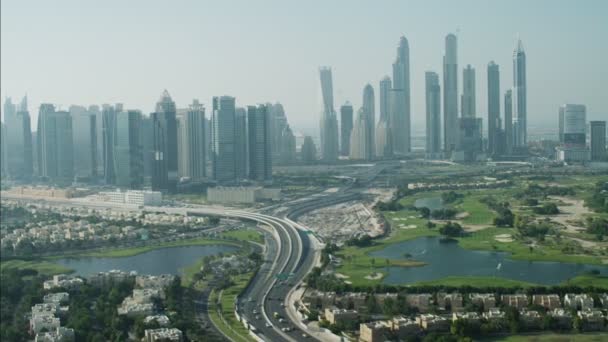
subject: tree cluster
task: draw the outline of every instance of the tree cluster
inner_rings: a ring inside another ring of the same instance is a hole
[[[454,218],[457,213],[458,213],[455,209],[447,208],[443,208],[441,209],[437,209],[432,211],[431,214],[432,218],[442,220],[446,220]]]
[[[461,225],[455,222],[448,222],[440,228],[439,231],[441,234],[450,237],[455,237],[460,236],[462,235],[464,231]]]
[[[596,212],[601,213],[608,213],[608,182],[597,182],[590,197],[585,200],[585,205]]]

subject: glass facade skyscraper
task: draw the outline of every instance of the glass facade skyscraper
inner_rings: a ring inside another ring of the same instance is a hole
[[[236,147],[235,140],[235,98],[229,96],[213,97],[212,139],[212,150],[213,178],[220,183],[232,183],[236,181],[236,158],[235,151]]]

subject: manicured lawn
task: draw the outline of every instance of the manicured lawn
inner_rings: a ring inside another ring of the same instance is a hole
[[[596,333],[572,334],[540,333],[542,334],[516,335],[493,339],[485,339],[482,341],[519,342],[599,342],[608,340],[608,333]]]
[[[462,199],[458,200],[453,203],[445,204],[446,207],[453,208],[461,212],[468,212],[468,216],[461,220],[463,224],[486,224],[491,225],[496,214],[496,213],[478,200],[486,196],[493,196],[501,200],[507,197],[506,194],[509,190],[501,189],[484,189],[480,190],[475,190],[455,191],[466,196]],[[415,201],[422,198],[426,198],[441,197],[442,192],[448,192],[449,190],[439,191],[421,192],[412,196],[408,196],[400,200],[400,203],[405,207],[414,205]]]
[[[452,276],[444,278],[430,281],[425,281],[416,283],[413,285],[425,285],[436,286],[441,285],[458,287],[462,286],[485,287],[526,287],[535,286],[535,284],[521,281],[497,277],[467,276]]]
[[[203,265],[203,259],[205,258],[199,258],[196,262],[181,269],[182,273],[181,279],[181,283],[183,287],[189,287],[192,283],[194,274],[200,271],[200,270]]]
[[[469,235],[470,236],[458,238],[460,246],[467,249],[478,250],[491,250],[508,252],[512,254],[510,258],[518,260],[543,261],[549,261],[593,264],[601,264],[601,259],[595,256],[583,255],[568,255],[563,253],[558,245],[538,245],[532,248],[516,240],[512,242],[502,242],[496,241],[495,236],[501,234],[515,234],[515,229],[511,228],[487,228],[473,233]]]
[[[608,277],[604,276],[599,276],[587,274],[585,275],[581,275],[573,278],[563,283],[565,285],[571,285],[583,287],[587,287],[591,286],[599,288],[608,289]]]
[[[12,269],[31,269],[35,270],[40,274],[48,275],[52,275],[66,273],[71,273],[73,270],[70,269],[58,264],[53,263],[46,261],[35,261],[13,260],[9,260],[7,261],[2,261],[0,264],[0,271],[4,272],[4,271]]]
[[[380,283],[382,278],[372,280],[364,278],[373,273],[380,273],[386,276],[386,266],[393,266],[412,267],[425,265],[422,263],[414,260],[392,259],[379,258],[370,256],[369,253],[380,250],[391,244],[397,243],[425,236],[434,236],[438,235],[437,229],[430,229],[426,228],[426,220],[419,218],[418,212],[404,210],[397,212],[384,212],[385,218],[391,222],[392,230],[389,236],[385,238],[376,240],[372,246],[362,248],[353,246],[343,247],[337,254],[342,260],[342,265],[337,268],[336,272],[341,273],[349,277],[345,280],[350,281],[355,285],[368,285]],[[403,227],[414,226],[415,224],[416,228],[400,228]]]
[[[601,256],[583,254],[580,249],[575,252],[580,254],[564,254],[563,250],[569,240],[564,238],[560,241],[550,238],[544,243],[537,244],[532,248],[524,242],[515,239],[511,242],[500,242],[496,240],[496,235],[507,234],[514,238],[517,230],[510,228],[498,228],[491,226],[496,213],[479,200],[489,195],[499,202],[509,202],[513,211],[517,214],[521,203],[512,196],[525,186],[526,182],[543,183],[542,181],[516,181],[514,187],[495,189],[465,190],[456,192],[462,193],[465,197],[447,205],[461,212],[469,212],[468,216],[459,221],[465,225],[489,226],[488,227],[471,233],[464,237],[458,238],[461,247],[472,250],[501,251],[511,253],[511,258],[516,260],[547,261],[592,264],[602,264]],[[349,277],[345,279],[356,285],[371,285],[381,283],[387,272],[387,266],[421,266],[414,260],[403,260],[387,259],[370,257],[369,253],[382,249],[389,245],[425,236],[439,236],[438,228],[430,229],[426,228],[426,220],[419,217],[418,212],[405,209],[400,211],[382,213],[391,226],[390,236],[376,240],[372,246],[363,248],[355,247],[344,247],[336,254],[342,259],[342,263],[335,271]],[[468,277],[456,277],[434,281],[444,284],[471,284],[472,281],[483,286],[487,284],[511,286],[532,284],[497,278],[485,277],[474,278]],[[406,208],[413,205],[417,199],[439,197],[443,191],[429,191],[402,198],[399,202]],[[583,188],[593,186],[602,177],[593,177],[589,179],[583,178],[571,183]],[[590,282],[590,278],[578,277],[571,280],[582,286]],[[364,278],[373,273],[379,273],[383,276],[373,280]],[[602,279],[598,283],[603,284],[608,280]],[[561,182],[561,178],[556,182]]]
[[[76,256],[97,257],[128,257],[147,252],[153,250],[163,248],[187,246],[216,245],[228,245],[238,247],[240,247],[239,243],[223,240],[200,238],[186,240],[174,241],[154,245],[139,247],[115,249],[105,251],[84,253],[79,254]]]
[[[253,273],[247,273],[233,277],[234,285],[227,288],[222,291],[213,290],[209,298],[209,315],[213,322],[217,326],[228,336],[235,341],[254,341],[242,323],[237,320],[234,314],[234,308],[237,296],[243,291],[249,280],[253,275]],[[219,301],[221,307],[218,309],[217,302]]]
[[[462,211],[468,212],[469,215],[462,220],[463,223],[468,224],[473,224],[477,225],[482,224],[486,224],[491,225],[493,222],[493,220],[496,216],[495,212],[489,208],[486,204],[479,202],[479,201],[485,194],[482,197],[479,193],[475,195],[466,195],[461,204],[454,206]]]
[[[228,237],[243,241],[250,241],[260,243],[264,243],[264,238],[263,234],[258,231],[251,229],[240,229],[236,230],[228,231],[221,233],[221,236]]]

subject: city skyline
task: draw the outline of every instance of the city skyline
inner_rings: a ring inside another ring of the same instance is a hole
[[[186,107],[192,98],[199,98],[205,106],[210,107],[212,97],[223,94],[235,96],[240,104],[281,101],[294,130],[317,136],[319,114],[317,69],[319,65],[331,65],[334,76],[334,103],[339,104],[349,100],[356,109],[361,105],[360,88],[367,83],[376,86],[384,76],[391,74],[390,64],[394,57],[395,40],[403,34],[408,38],[411,57],[411,111],[412,131],[425,128],[424,71],[429,70],[441,71],[444,36],[455,31],[458,41],[458,62],[484,71],[490,59],[501,67],[500,90],[512,87],[512,53],[519,34],[530,57],[527,61],[528,125],[533,126],[544,122],[557,129],[552,116],[558,106],[564,103],[586,103],[589,120],[601,120],[608,111],[600,93],[602,82],[608,75],[601,63],[606,47],[591,43],[608,34],[608,28],[600,21],[608,6],[600,1],[583,8],[565,3],[555,7],[546,2],[530,3],[518,18],[517,25],[499,25],[504,20],[492,14],[483,2],[467,1],[451,9],[434,2],[424,6],[417,2],[390,6],[394,11],[354,4],[353,13],[343,16],[361,16],[364,11],[374,18],[384,15],[404,24],[384,20],[383,28],[349,30],[351,24],[323,35],[315,30],[305,34],[295,25],[315,14],[308,5],[302,5],[294,23],[286,23],[283,16],[295,9],[276,6],[263,15],[278,19],[286,28],[282,33],[271,32],[273,25],[265,25],[239,36],[228,27],[225,39],[237,42],[230,48],[223,43],[213,50],[204,52],[181,43],[179,37],[199,37],[207,44],[215,41],[207,24],[191,24],[185,29],[162,27],[148,33],[126,26],[128,16],[136,10],[145,12],[142,28],[150,25],[161,12],[182,13],[187,6],[165,7],[157,4],[145,8],[136,6],[112,13],[120,27],[142,39],[139,43],[124,39],[112,30],[101,31],[91,28],[60,39],[54,34],[73,29],[73,25],[101,18],[107,11],[106,7],[91,8],[39,5],[24,8],[18,3],[3,1],[2,7],[2,95],[17,98],[28,93],[32,128],[36,127],[39,103],[53,103],[65,111],[71,104],[84,105],[120,102],[145,114],[152,112],[159,89],[169,89],[179,107]],[[122,51],[144,51],[151,39],[165,39],[173,53],[170,57],[181,63],[161,64],[157,57],[136,58],[122,52],[114,57],[106,57],[103,46],[110,42]],[[225,57],[234,48],[245,50],[251,40],[258,43],[264,35],[269,43],[282,42],[246,62]],[[62,23],[47,33],[43,27],[50,20],[55,22],[69,15],[78,10],[75,23]],[[436,9],[436,24],[428,29],[415,15]],[[541,31],[534,30],[534,15],[540,11],[551,20],[546,21],[547,28]],[[562,20],[585,22],[580,30],[570,32],[559,25]],[[475,106],[479,117],[486,117],[487,99],[479,95]],[[495,4],[497,14],[509,14],[518,6]],[[153,67],[159,71],[152,81],[143,74],[143,67]],[[26,30],[15,20],[18,16],[35,19]],[[485,77],[479,75],[477,94],[484,94],[487,86]],[[481,20],[467,21],[466,11],[475,9]],[[319,17],[319,29],[329,25],[330,18],[323,14]],[[242,3],[233,15],[240,17],[250,4]],[[40,35],[39,47],[27,45],[33,35]],[[270,80],[260,77],[270,69],[276,70]],[[290,37],[319,39],[296,40],[301,44],[293,47]],[[225,63],[230,63],[236,72],[225,74]],[[544,79],[552,80],[553,88],[546,90]],[[497,22],[483,33],[484,22]],[[301,49],[310,49],[324,52],[311,55]],[[215,5],[220,14],[225,14],[223,5]],[[339,37],[347,44],[334,44]],[[579,63],[570,65],[575,55]],[[65,64],[75,71],[68,74]],[[335,9],[336,4],[331,4],[328,13]],[[18,54],[7,53],[15,50],[23,51]],[[42,47],[46,54],[36,53]],[[92,76],[93,70],[102,71]],[[219,19],[212,17],[210,23]]]

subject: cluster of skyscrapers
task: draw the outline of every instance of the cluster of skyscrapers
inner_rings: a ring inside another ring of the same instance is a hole
[[[244,182],[270,182],[273,163],[292,164],[296,161],[296,141],[281,104],[265,104],[243,108],[236,107],[235,98],[229,96],[213,97],[211,118],[206,117],[204,106],[195,99],[186,109],[178,109],[166,89],[156,104],[155,112],[145,115],[139,110],[125,110],[121,104],[83,107],[71,105],[68,111],[58,110],[53,104],[40,105],[36,132],[32,132],[27,96],[17,105],[8,97],[4,105],[4,123],[1,130],[2,174],[15,179],[30,180],[34,177],[56,183],[95,182],[133,189],[146,187],[165,192],[177,192],[178,185],[212,180],[221,184],[238,184]],[[476,110],[476,71],[470,64],[462,69],[462,92],[459,94],[457,38],[453,33],[445,37],[445,52],[443,58],[443,94],[439,73],[432,71],[425,72],[426,143],[425,154],[427,159],[448,159],[465,162],[526,156],[528,146],[527,121],[526,54],[519,39],[512,55],[513,85],[502,95],[500,88],[500,68],[493,60],[487,64],[487,139],[483,138],[483,123]],[[376,100],[373,85],[367,84],[363,87],[361,107],[355,111],[350,101],[341,106],[339,121],[334,102],[332,69],[328,67],[319,68],[322,105],[320,124],[320,152],[310,136],[304,138],[299,159],[304,163],[314,163],[319,153],[325,163],[335,162],[340,156],[355,160],[369,160],[407,156],[411,151],[411,122],[409,45],[406,37],[400,37],[391,77],[386,76],[380,80],[378,101],[379,115],[376,120]],[[556,157],[564,161],[606,160],[606,121],[591,121],[589,149],[586,143],[586,106],[568,104],[559,108],[559,141]],[[505,112],[501,117],[501,101]]]
[[[294,161],[296,153],[295,137],[289,126],[281,104],[265,104],[243,108],[236,107],[234,97],[226,96],[214,97],[211,118],[206,119],[204,106],[196,99],[186,109],[178,109],[166,89],[156,104],[155,112],[145,115],[139,110],[125,110],[122,104],[84,107],[72,105],[68,111],[58,110],[53,104],[41,104],[39,111],[37,129],[33,135],[26,97],[17,106],[7,97],[4,107],[4,123],[2,127],[2,173],[12,178],[27,181],[35,178],[59,184],[70,184],[75,181],[107,184],[129,189],[148,187],[163,192],[177,192],[178,185],[211,180],[221,184],[236,184],[242,182],[271,182],[273,161],[289,163]]]
[[[501,113],[500,68],[493,60],[487,64],[487,138],[484,144],[483,133],[483,119],[477,116],[476,107],[476,70],[469,64],[462,70],[462,92],[460,96],[460,108],[458,108],[458,70],[457,37],[453,34],[447,34],[445,41],[445,52],[443,62],[443,81],[444,85],[443,100],[443,152],[438,147],[440,134],[438,95],[440,91],[437,74],[429,71],[426,78],[427,140],[427,157],[435,159],[439,157],[450,158],[457,161],[477,161],[488,157],[495,159],[514,154],[525,154],[527,147],[526,55],[521,40],[518,40],[513,56],[513,87],[504,93],[504,117]]]
[[[524,155],[527,145],[526,56],[522,43],[518,41],[513,56],[513,87],[504,94],[505,116],[501,118],[501,99],[499,66],[493,61],[487,65],[488,89],[488,131],[487,144],[482,137],[483,122],[476,112],[476,71],[470,64],[462,70],[462,93],[459,95],[457,40],[455,34],[448,34],[445,39],[445,53],[443,59],[443,96],[438,73],[429,70],[425,75],[426,103],[426,156],[431,159],[448,158],[459,161],[475,161],[487,157],[497,158],[515,153]],[[323,107],[321,118],[321,153],[324,160],[329,161],[337,159],[338,154],[353,159],[367,160],[405,155],[411,152],[411,125],[409,45],[406,37],[400,37],[395,61],[392,66],[392,80],[388,75],[380,81],[379,106],[380,113],[378,123],[375,117],[374,89],[369,83],[364,87],[362,106],[357,112],[348,102],[340,110],[340,138],[338,134],[338,124],[333,103],[333,87],[330,67],[320,67],[320,73]]]
[[[559,107],[558,115],[559,129],[559,145],[557,148],[557,159],[566,162],[607,161],[608,157],[606,153],[606,121],[589,121],[590,143],[588,148],[587,143],[587,133],[586,106],[579,104],[565,104]]]
[[[322,107],[320,131],[321,141],[321,156],[324,161],[329,162],[337,160],[339,155],[346,156],[352,159],[371,160],[377,158],[406,155],[411,149],[409,47],[406,37],[401,37],[397,51],[397,56],[393,66],[393,80],[387,76],[380,81],[379,106],[380,113],[378,122],[376,122],[375,107],[375,93],[371,84],[366,84],[363,89],[362,106],[355,112],[352,105],[347,101],[340,109],[340,132],[338,136],[338,122],[334,107],[333,94],[333,82],[330,67],[320,67],[320,75],[322,98]]]

